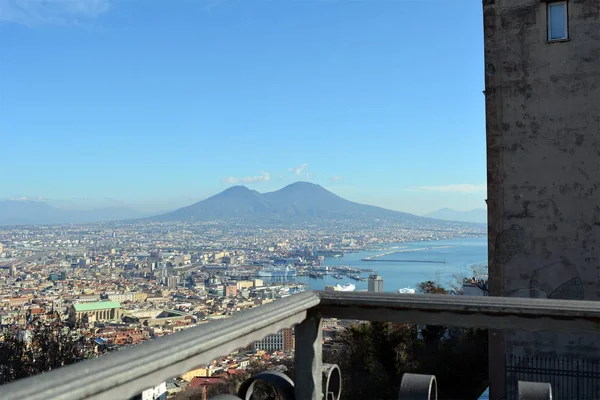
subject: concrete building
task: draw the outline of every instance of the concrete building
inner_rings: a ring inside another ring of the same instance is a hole
[[[145,390],[141,395],[141,400],[167,400],[167,389],[166,382],[164,382],[159,385],[155,387]]]
[[[485,84],[488,190],[489,289],[491,296],[506,296],[585,300],[600,300],[600,202],[600,16],[600,0],[557,1],[535,0],[483,0],[485,56]],[[515,361],[515,356],[523,356],[530,367],[532,358],[553,359],[557,357],[578,364],[577,371],[568,373],[573,387],[584,387],[590,392],[573,395],[564,391],[569,385],[564,382],[557,384],[551,370],[539,369],[538,378],[552,383],[557,398],[596,398],[600,392],[597,375],[586,377],[588,361],[596,362],[600,356],[600,337],[596,335],[533,334],[528,332],[490,331],[490,399],[514,398],[517,374],[527,365]]]
[[[384,290],[384,285],[382,277],[379,275],[374,274],[369,276],[368,281],[368,291],[371,292],[383,292]]]
[[[228,297],[233,297],[237,296],[237,286],[235,285],[229,285],[225,286],[225,296]]]
[[[72,305],[69,309],[69,322],[72,324],[86,320],[90,323],[94,322],[113,321],[120,320],[122,313],[120,302],[106,301],[102,302],[78,303]]]
[[[126,292],[124,293],[112,293],[107,295],[108,300],[118,302],[124,302],[128,301],[133,302],[142,302],[146,300],[148,296],[146,293],[140,292]]]
[[[478,279],[472,278],[470,279],[464,279],[462,286],[462,294],[466,296],[488,296],[488,283],[487,279]]]
[[[238,281],[236,284],[237,290],[240,291],[244,289],[248,289],[253,287],[254,286],[254,282],[252,281]]]
[[[167,286],[170,288],[174,289],[178,287],[180,283],[180,277],[178,276],[171,276],[167,278]]]
[[[295,347],[295,338],[293,329],[289,328],[290,329],[284,329],[283,332],[284,346],[283,350],[285,351],[294,349]]]
[[[132,301],[130,302],[134,301],[134,293],[112,293],[107,296],[110,301],[121,302]]]
[[[267,336],[262,340],[254,343],[253,347],[255,350],[276,351],[283,351],[292,350],[294,347],[294,342],[293,333],[292,329],[283,329],[276,334]]]

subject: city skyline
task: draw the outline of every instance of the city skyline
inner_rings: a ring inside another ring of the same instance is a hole
[[[373,2],[181,2],[174,8],[163,2],[120,2],[67,0],[60,2],[24,2],[17,8],[3,1],[0,13],[0,35],[5,38],[1,51],[2,120],[4,164],[11,167],[0,190],[0,198],[42,198],[74,208],[120,204],[145,211],[165,211],[196,202],[238,183],[265,193],[299,180],[309,180],[353,201],[421,215],[444,207],[466,210],[485,207],[486,194],[483,53],[480,2],[442,2],[431,8],[431,1]]]

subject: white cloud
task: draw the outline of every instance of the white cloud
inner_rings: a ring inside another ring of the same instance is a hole
[[[29,199],[30,198],[24,196],[22,197],[14,197],[8,198],[8,200],[13,201],[28,201]]]
[[[313,175],[309,172],[307,172],[306,175],[306,180],[309,181],[310,181],[310,180],[312,176]]]
[[[339,176],[334,176],[329,179],[329,180],[333,182],[339,181],[343,180],[343,177]]]
[[[416,190],[432,192],[457,193],[464,193],[462,194],[473,193],[484,192],[488,189],[486,184],[448,184],[450,185],[430,186],[421,186],[412,189]]]
[[[78,24],[85,20],[94,18],[106,12],[110,9],[110,0],[0,0],[0,21],[8,22],[30,26],[52,24],[56,25],[73,24]]]
[[[266,182],[271,180],[271,175],[267,172],[263,172],[261,176],[244,177],[240,178],[236,177],[226,177],[221,180],[223,183],[236,184],[245,183],[249,184],[253,183]]]
[[[289,171],[294,173],[294,174],[299,176],[302,175],[303,170],[308,167],[308,163],[304,163],[299,166],[294,168],[289,168]]]

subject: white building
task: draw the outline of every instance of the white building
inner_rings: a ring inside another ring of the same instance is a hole
[[[141,399],[144,400],[166,400],[167,396],[167,391],[166,382],[164,382],[159,385],[155,387],[148,389],[143,392],[142,391],[142,395]]]
[[[384,285],[382,277],[379,275],[374,274],[369,276],[368,281],[368,291],[371,292],[383,292],[384,290]]]

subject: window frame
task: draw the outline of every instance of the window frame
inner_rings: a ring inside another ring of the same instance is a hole
[[[550,1],[546,2],[546,11],[547,33],[547,42],[555,42],[566,41],[570,40],[569,29],[569,20],[568,16],[569,12],[568,7],[568,0],[564,0],[560,1]],[[564,36],[559,38],[551,38],[552,29],[551,16],[550,12],[550,8],[556,5],[562,5],[564,8]]]

